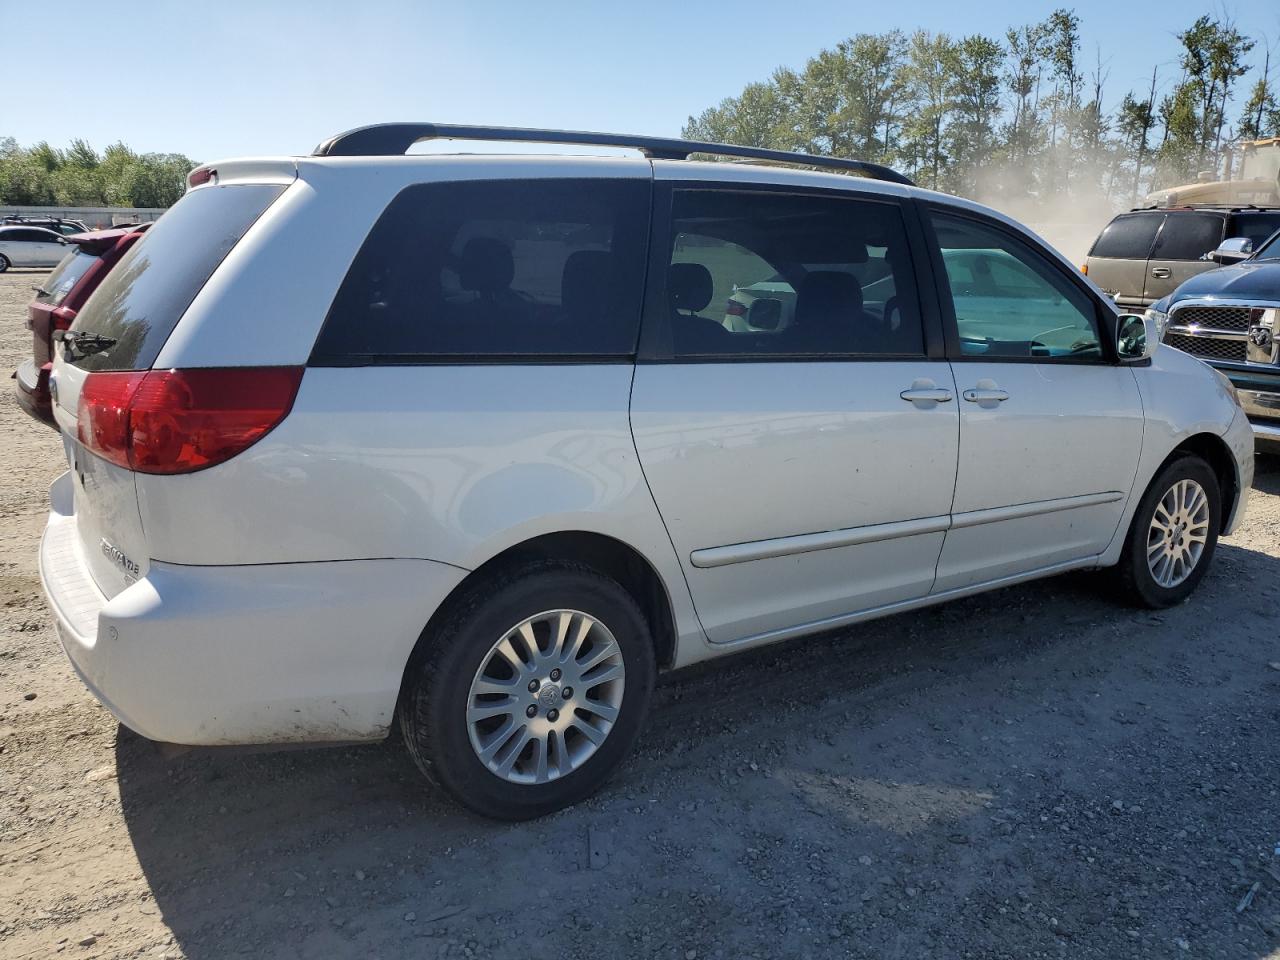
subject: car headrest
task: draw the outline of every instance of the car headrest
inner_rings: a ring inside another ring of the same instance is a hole
[[[474,237],[465,244],[457,268],[459,283],[463,289],[481,293],[497,292],[508,289],[514,277],[514,263],[510,248],[502,240],[486,237]]]
[[[590,318],[603,313],[611,301],[613,290],[615,263],[613,255],[606,251],[582,250],[572,253],[566,260],[562,274],[561,296],[562,308],[568,316]]]
[[[713,293],[713,280],[708,268],[699,263],[675,263],[670,265],[668,276],[668,295],[672,308],[696,313],[704,308],[710,303]]]
[[[795,320],[799,327],[812,327],[852,324],[863,307],[862,290],[857,278],[851,274],[835,271],[815,271],[807,274],[800,283],[797,293]]]

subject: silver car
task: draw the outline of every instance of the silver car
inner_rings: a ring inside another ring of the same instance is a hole
[[[57,265],[67,253],[67,243],[60,233],[40,227],[22,226],[0,226],[0,273],[12,267],[31,267],[50,268]]]
[[[64,648],[81,678],[124,723],[149,738],[191,744],[375,741],[397,726],[421,770],[464,804],[491,817],[531,818],[579,800],[601,785],[639,736],[657,672],[1069,570],[1104,568],[1126,601],[1158,607],[1183,601],[1207,572],[1219,536],[1235,527],[1252,477],[1252,434],[1229,383],[1200,361],[1159,344],[1154,320],[1124,315],[1069,263],[1013,221],[978,205],[916,188],[895,171],[872,164],[680,141],[557,132],[409,124],[366,127],[324,142],[312,156],[223,161],[193,171],[188,192],[115,266],[66,332],[50,377],[69,470],[54,484],[40,567]],[[402,155],[432,137],[624,145],[640,156]],[[779,322],[726,328],[725,301],[763,278],[794,293]],[[691,152],[745,156],[863,174],[687,160]]]

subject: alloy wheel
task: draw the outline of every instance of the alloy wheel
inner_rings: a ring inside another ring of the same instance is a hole
[[[1208,497],[1203,487],[1193,479],[1182,479],[1173,484],[1156,504],[1147,538],[1147,556],[1148,568],[1157,584],[1166,589],[1175,587],[1184,581],[1196,567],[1208,542],[1210,513]]]
[[[466,721],[471,744],[479,760],[494,774],[512,783],[541,784],[567,775],[587,761],[604,742],[620,714],[626,674],[620,644],[602,622],[579,610],[557,609],[536,614],[511,628],[489,650],[475,675],[467,698]]]

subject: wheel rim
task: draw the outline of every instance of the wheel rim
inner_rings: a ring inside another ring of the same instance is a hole
[[[567,775],[587,761],[605,741],[619,716],[626,674],[621,649],[612,633],[599,621],[582,611],[558,609],[537,614],[512,627],[491,647],[475,675],[467,697],[466,720],[470,741],[478,758],[492,773],[510,782],[524,784],[545,783]]]
[[[1150,572],[1158,585],[1165,588],[1175,587],[1187,579],[1198,564],[1208,541],[1210,512],[1208,496],[1200,484],[1190,479],[1184,479],[1175,483],[1161,498],[1155,507],[1147,539],[1147,559]]]

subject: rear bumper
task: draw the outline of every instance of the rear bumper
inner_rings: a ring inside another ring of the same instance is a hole
[[[150,739],[185,744],[328,742],[380,739],[389,731],[407,658],[432,613],[466,573],[457,567],[421,560],[372,560],[206,567],[151,562],[147,575],[111,598],[104,597],[89,574],[74,517],[70,474],[63,474],[51,488],[51,511],[40,549],[40,572],[64,651],[84,683],[122,723]]]
[[[50,370],[48,364],[38,367],[34,359],[30,358],[22,362],[14,374],[16,398],[20,407],[32,417],[57,430],[53,415],[49,382]]]

